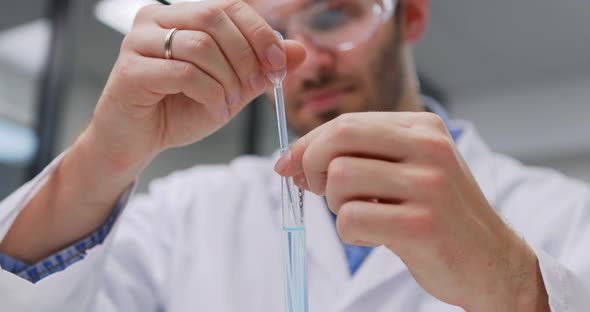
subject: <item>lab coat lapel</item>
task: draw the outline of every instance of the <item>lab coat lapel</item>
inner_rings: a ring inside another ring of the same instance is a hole
[[[388,249],[382,246],[374,249],[357,271],[354,276],[346,297],[341,302],[338,310],[345,311],[351,305],[368,293],[394,278],[407,271],[406,267],[398,256],[397,256]]]
[[[384,247],[375,248],[358,270],[353,277],[351,277],[342,244],[337,234],[334,222],[327,208],[323,197],[310,193],[305,194],[305,217],[307,236],[307,243],[309,264],[326,275],[314,278],[328,278],[342,289],[344,296],[340,298],[339,304],[343,309],[354,302],[365,294],[378,287],[406,270],[405,266],[397,256]]]
[[[495,166],[490,166],[490,162],[494,161],[491,157],[494,155],[485,143],[475,128],[471,123],[464,121],[452,121],[451,126],[457,128],[462,128],[463,132],[456,145],[459,151],[477,182],[480,188],[491,205],[493,207],[497,208],[499,199],[499,195],[498,185],[497,176],[500,174],[494,170]]]
[[[345,254],[339,238],[337,234],[335,225],[323,198],[312,193],[307,192],[304,201],[305,217],[307,236],[307,245],[310,265],[317,265],[319,270],[324,273],[338,285],[346,285],[350,280],[350,275]]]

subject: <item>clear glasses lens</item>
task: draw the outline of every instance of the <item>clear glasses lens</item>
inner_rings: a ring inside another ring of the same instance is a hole
[[[303,36],[317,45],[338,50],[349,50],[359,43],[369,38],[383,21],[391,17],[395,0],[312,0],[301,7],[294,13],[289,15],[289,20],[282,30],[289,37]]]

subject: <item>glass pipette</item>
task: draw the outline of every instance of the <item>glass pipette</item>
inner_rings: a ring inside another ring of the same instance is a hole
[[[282,207],[284,242],[284,285],[286,312],[308,312],[307,273],[306,257],[305,230],[303,208],[303,198],[304,192],[295,185],[292,177],[282,177]],[[280,149],[280,155],[283,156],[289,149],[284,101],[283,88],[282,83],[287,74],[286,67],[281,70],[274,72],[268,72],[267,77],[273,84],[278,126]],[[284,40],[280,33],[276,32],[277,36],[282,40]]]

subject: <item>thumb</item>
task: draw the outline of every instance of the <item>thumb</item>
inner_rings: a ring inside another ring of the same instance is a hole
[[[290,72],[294,70],[302,64],[305,59],[306,55],[306,51],[303,45],[297,41],[289,40],[284,40],[284,47],[286,52],[287,58],[287,71]]]

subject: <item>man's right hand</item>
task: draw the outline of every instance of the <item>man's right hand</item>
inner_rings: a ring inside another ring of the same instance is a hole
[[[223,126],[249,102],[262,93],[266,85],[265,72],[281,69],[286,65],[290,71],[303,62],[305,51],[302,45],[292,41],[280,42],[271,28],[248,4],[239,0],[215,0],[179,4],[168,6],[154,5],[143,8],[136,18],[132,30],[125,39],[118,59],[89,126],[78,139],[45,184],[23,209],[0,244],[0,252],[30,263],[34,263],[71,244],[98,229],[110,215],[117,200],[145,166],[162,150],[199,141]],[[180,29],[172,39],[172,60],[165,59],[165,39],[172,28]]]
[[[193,143],[206,137],[223,126],[249,102],[262,93],[266,85],[265,72],[280,69],[287,65],[292,68],[300,64],[305,55],[302,45],[292,41],[281,43],[267,23],[245,2],[237,0],[192,2],[169,6],[155,5],[144,7],[137,16],[131,31],[124,40],[120,55],[98,105],[88,133],[95,138],[93,142],[100,153],[121,167],[144,162],[166,148]],[[166,60],[164,46],[166,36],[172,27],[180,29],[173,38],[171,46],[173,60]]]

